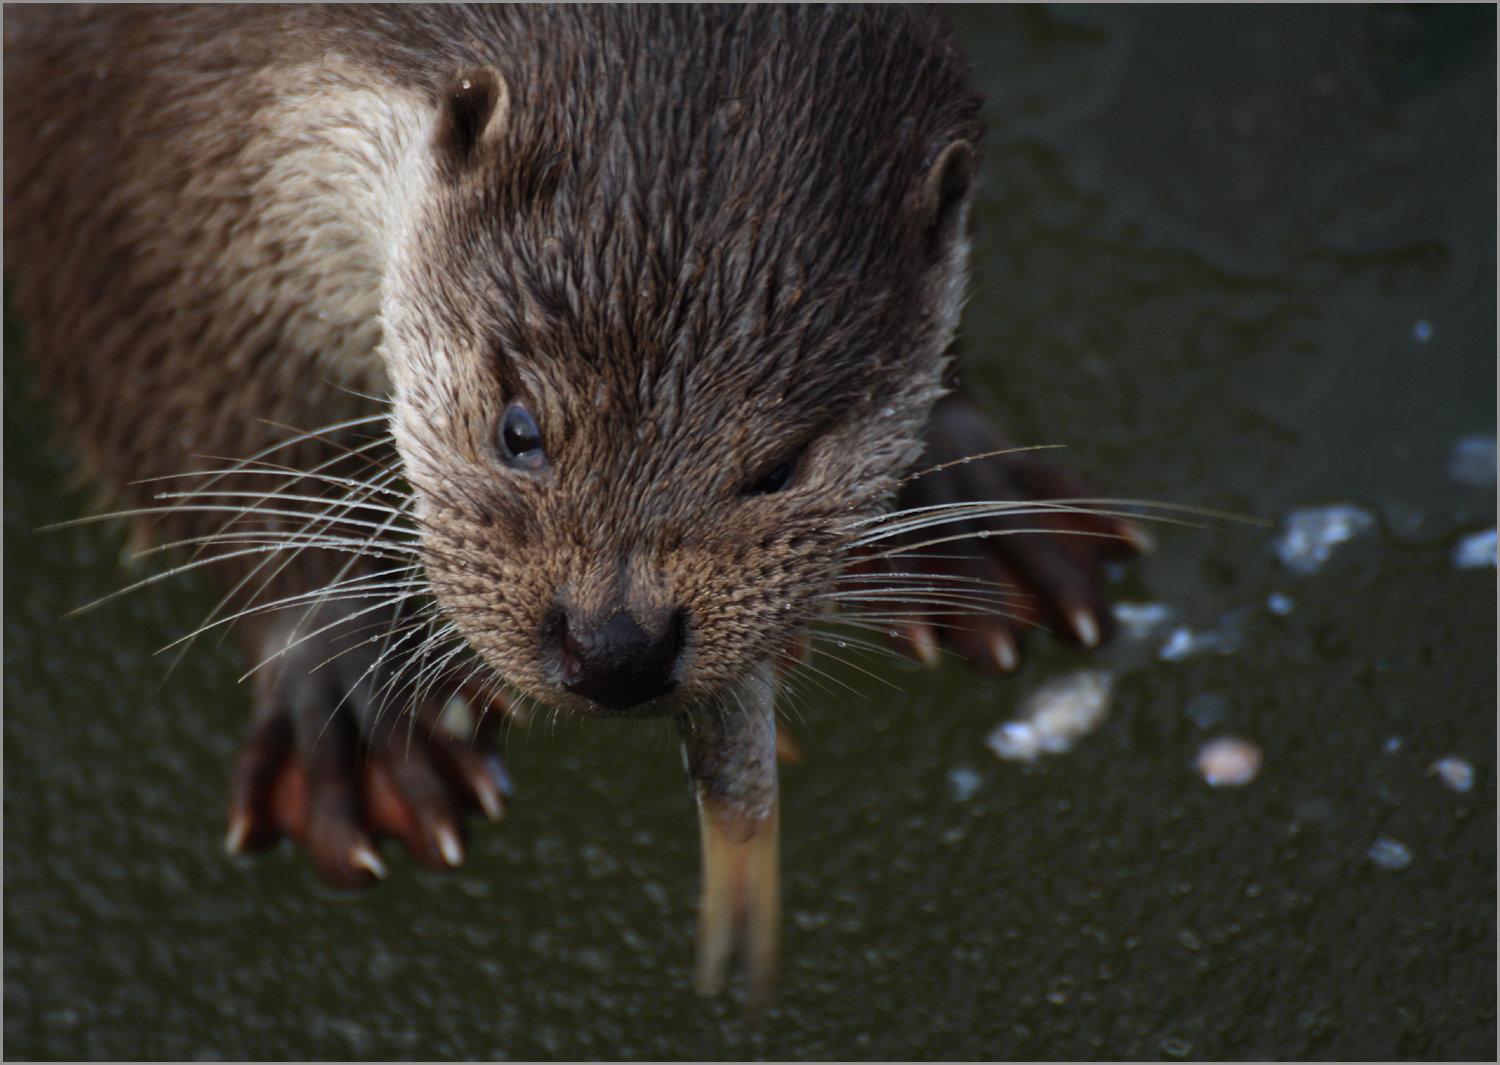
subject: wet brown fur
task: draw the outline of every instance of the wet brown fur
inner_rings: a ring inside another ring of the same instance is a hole
[[[838,578],[854,521],[887,507],[940,387],[963,280],[965,207],[979,125],[961,54],[939,18],[901,8],[255,9],[6,13],[6,255],[36,356],[91,469],[128,506],[149,506],[158,490],[202,488],[202,477],[304,430],[382,410],[389,389],[403,474],[414,491],[428,580],[451,623],[511,685],[581,714],[598,708],[560,688],[540,636],[558,610],[596,623],[625,608],[650,632],[686,616],[678,690],[633,712],[656,714],[704,698],[788,644]],[[389,151],[375,197],[416,190],[398,225],[377,204],[368,219],[326,191],[342,172],[341,153]],[[497,461],[496,424],[516,399],[534,411],[551,465],[534,474]],[[264,599],[319,587],[349,561],[332,551],[304,551],[260,593]],[[305,471],[380,433],[362,428],[303,440],[273,457]],[[391,143],[352,149],[341,131],[378,101],[391,101]],[[169,540],[214,534],[226,514],[191,510],[166,517],[157,534]],[[746,492],[787,457],[799,456],[792,484],[773,495]],[[266,478],[240,473],[215,482],[224,491],[267,491]],[[226,587],[262,560],[223,564]],[[401,140],[420,118],[420,151]],[[353,118],[327,117],[340,100]]]

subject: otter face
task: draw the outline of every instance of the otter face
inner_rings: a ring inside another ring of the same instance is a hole
[[[774,50],[753,70],[683,63],[681,40],[659,52],[639,41],[641,75],[615,108],[569,80],[587,61],[513,76],[486,67],[457,74],[438,113],[430,180],[387,279],[384,352],[395,388],[394,430],[417,505],[430,586],[453,625],[509,684],[546,703],[585,715],[657,716],[705,701],[790,644],[819,612],[841,574],[854,523],[887,506],[937,395],[961,296],[976,103],[956,63],[927,100],[900,93],[880,112],[890,73],[852,58],[847,79],[821,77],[803,86],[814,106],[800,108],[796,55]],[[912,40],[913,64],[931,63],[942,42]],[[867,47],[892,50],[877,33]]]

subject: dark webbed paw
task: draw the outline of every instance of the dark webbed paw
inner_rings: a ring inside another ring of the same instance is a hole
[[[504,709],[471,687],[443,680],[418,688],[397,667],[406,660],[392,650],[390,615],[382,610],[360,615],[354,607],[326,607],[313,619],[278,617],[253,634],[263,664],[257,678],[255,725],[234,769],[225,847],[233,855],[266,849],[284,832],[308,852],[322,880],[335,888],[364,888],[387,873],[374,841],[387,835],[399,838],[418,862],[434,870],[459,866],[465,858],[464,812],[477,809],[493,820],[501,818],[510,787],[502,762],[484,743]],[[454,697],[479,710],[479,722],[455,737],[443,712]]]
[[[1099,499],[1080,479],[1011,444],[969,400],[958,393],[944,398],[934,408],[920,465],[901,491],[898,504],[901,511],[991,502],[1020,504],[1016,509],[977,513],[905,533],[897,542],[910,548],[885,559],[878,557],[895,546],[888,541],[876,545],[876,556],[861,567],[866,573],[894,572],[906,575],[890,605],[899,616],[892,628],[904,648],[929,665],[936,663],[938,640],[946,641],[978,669],[1008,673],[1020,665],[1019,637],[1028,627],[1039,626],[1083,647],[1099,646],[1114,632],[1113,615],[1100,587],[1103,560],[1128,557],[1150,546],[1145,530],[1119,517],[1049,504]]]

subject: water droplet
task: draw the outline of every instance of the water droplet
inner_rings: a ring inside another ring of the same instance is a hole
[[[1491,528],[1482,532],[1461,538],[1452,555],[1452,562],[1456,568],[1472,568],[1495,567],[1497,563],[1497,529]]]
[[[962,767],[951,770],[948,774],[948,780],[954,802],[968,802],[978,790],[982,783],[982,777],[974,770]]]
[[[1409,866],[1412,860],[1411,851],[1403,843],[1387,838],[1380,838],[1375,841],[1367,851],[1367,855],[1378,867],[1392,871],[1399,871]]]
[[[1142,640],[1148,638],[1154,630],[1170,619],[1171,609],[1162,603],[1119,603],[1114,606],[1114,615],[1122,629],[1124,638],[1132,640]]]
[[[1460,438],[1455,442],[1447,473],[1450,478],[1460,483],[1477,486],[1493,485],[1496,481],[1497,459],[1497,441],[1493,434],[1470,434]]]
[[[1268,597],[1266,605],[1268,610],[1273,614],[1279,616],[1285,616],[1291,613],[1295,608],[1295,602],[1288,596],[1279,592],[1275,592]]]
[[[1430,339],[1433,333],[1433,328],[1431,322],[1426,319],[1419,319],[1414,323],[1413,330],[1413,335],[1418,342],[1425,343]]]
[[[1461,758],[1450,756],[1434,762],[1428,769],[1429,774],[1434,776],[1445,785],[1455,791],[1461,793],[1469,791],[1473,784],[1474,772],[1472,764]]]

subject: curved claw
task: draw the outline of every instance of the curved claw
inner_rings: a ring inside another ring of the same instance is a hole
[[[418,863],[437,870],[459,867],[467,859],[463,813],[476,809],[492,820],[501,819],[512,787],[501,759],[485,745],[502,715],[484,713],[461,740],[444,727],[450,699],[464,700],[461,685],[440,685],[419,702],[414,720],[409,713],[372,711],[375,671],[365,656],[330,650],[326,641],[287,645],[258,681],[256,725],[233,771],[225,849],[234,856],[264,850],[284,833],[307,852],[324,883],[339,889],[360,889],[387,877],[388,870],[375,845],[380,838],[397,837]],[[485,710],[497,709],[495,696],[488,696]]]
[[[268,849],[282,831],[276,809],[280,778],[292,754],[293,732],[289,721],[282,716],[258,723],[240,754],[233,772],[228,814],[228,826],[224,842],[225,851],[233,856],[255,853]]]
[[[962,511],[945,524],[906,535],[907,555],[895,543],[850,568],[865,576],[892,573],[890,599],[876,607],[894,633],[893,642],[931,668],[938,663],[940,639],[981,671],[1011,673],[1021,665],[1020,637],[1028,627],[1044,627],[1065,640],[1090,649],[1103,645],[1114,632],[1114,618],[1101,587],[1102,562],[1146,552],[1154,546],[1148,532],[1133,522],[1081,508],[1024,506],[1096,498],[1095,493],[1073,475],[1015,449],[967,398],[956,393],[941,400],[933,411],[924,461],[930,467],[905,483],[898,503],[902,509],[956,507],[979,502],[1020,503],[1013,513]]]

